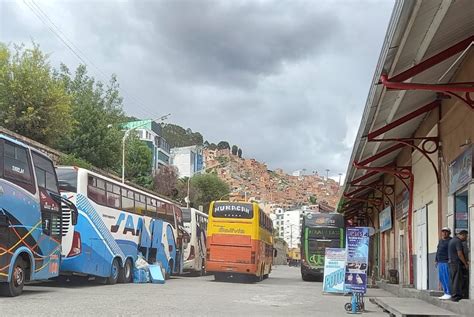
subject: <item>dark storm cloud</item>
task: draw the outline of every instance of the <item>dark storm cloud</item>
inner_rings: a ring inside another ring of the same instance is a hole
[[[340,28],[340,21],[334,13],[326,10],[317,10],[316,6],[294,2],[271,2],[261,3],[257,2],[219,1],[159,1],[155,2],[136,2],[135,12],[140,19],[149,22],[150,32],[149,45],[157,51],[161,50],[168,59],[181,66],[175,69],[179,75],[196,80],[208,80],[215,84],[227,84],[233,86],[240,83],[247,84],[256,84],[258,77],[278,73],[281,69],[282,64],[296,62],[326,49],[325,43],[337,36]]]
[[[131,115],[153,118],[172,112],[171,121],[200,132],[211,142],[225,140],[242,147],[246,157],[253,157],[268,164],[270,168],[283,168],[288,171],[304,168],[323,172],[327,167],[335,174],[345,171],[393,3],[388,1],[190,1],[35,1],[88,58],[90,73],[104,81],[111,72],[118,75],[125,101],[125,110]],[[35,40],[46,51],[52,53],[51,61],[55,66],[61,61],[74,68],[79,62],[37,18],[23,2],[7,2],[0,0],[0,41],[17,43]],[[99,72],[90,62],[99,67]]]

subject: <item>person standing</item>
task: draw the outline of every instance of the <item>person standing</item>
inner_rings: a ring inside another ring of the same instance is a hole
[[[449,260],[448,249],[449,243],[452,238],[450,237],[451,233],[451,229],[444,227],[441,231],[441,239],[438,244],[435,261],[438,271],[439,280],[442,286],[444,294],[438,299],[446,300],[451,299],[451,281],[448,264]]]
[[[464,269],[468,271],[469,265],[467,260],[464,255],[462,242],[467,240],[468,231],[462,229],[449,243],[448,247],[449,261],[449,267],[451,279],[451,300],[456,302],[462,299],[463,279],[463,273]]]

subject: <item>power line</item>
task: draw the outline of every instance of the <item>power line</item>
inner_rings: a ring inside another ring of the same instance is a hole
[[[30,0],[32,3],[28,3],[26,0],[22,0],[28,7],[45,26],[60,40],[62,44],[68,48],[73,54],[77,58],[84,64],[87,66],[91,66],[97,71],[104,82],[108,82],[107,74],[103,71],[83,52],[69,39],[66,35],[52,20],[41,8],[34,0]],[[124,93],[132,100],[132,104],[138,107],[140,113],[146,118],[149,112],[153,112],[153,109],[147,106],[124,88],[120,86],[118,88]]]

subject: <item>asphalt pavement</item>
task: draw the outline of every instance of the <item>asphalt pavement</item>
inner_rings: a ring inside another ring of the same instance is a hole
[[[268,279],[258,283],[216,282],[213,276],[197,277],[173,277],[163,285],[155,284],[130,284],[102,285],[91,282],[78,284],[49,282],[25,286],[24,295],[14,298],[0,298],[0,316],[152,316],[323,316],[348,316],[344,309],[344,304],[351,301],[349,296],[322,294],[322,283],[301,281],[299,268],[283,266],[276,266]],[[366,300],[366,316],[388,316],[379,308]],[[369,290],[369,296],[390,296],[382,290]]]

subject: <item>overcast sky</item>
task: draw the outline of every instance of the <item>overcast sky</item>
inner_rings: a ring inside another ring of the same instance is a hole
[[[49,29],[55,29],[89,65],[90,73],[98,79],[107,80],[113,72],[119,76],[126,113],[142,118],[155,118],[171,112],[170,122],[201,132],[210,143],[226,140],[241,147],[244,155],[266,163],[273,169],[282,168],[288,172],[299,169],[316,170],[323,174],[325,169],[331,169],[330,175],[345,173],[369,88],[393,6],[393,1],[269,1],[212,1],[208,0],[182,1],[46,1],[32,0],[18,1],[0,0],[0,40],[8,44],[37,42],[43,50],[51,54],[50,59],[53,67],[63,62],[73,69],[81,62]],[[41,21],[33,11],[46,14]]]

